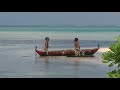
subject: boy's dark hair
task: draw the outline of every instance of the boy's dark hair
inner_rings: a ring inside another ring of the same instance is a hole
[[[45,40],[47,40],[48,39],[49,41],[49,37],[46,37]]]
[[[75,38],[74,41],[78,41],[78,38]]]

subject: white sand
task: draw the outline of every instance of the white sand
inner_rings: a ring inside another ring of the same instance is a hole
[[[99,52],[103,52],[110,51],[110,49],[108,48],[101,48],[97,51]]]

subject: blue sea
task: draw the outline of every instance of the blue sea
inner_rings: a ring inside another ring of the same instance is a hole
[[[36,58],[34,50],[35,46],[38,46],[39,49],[43,50],[44,46],[44,39],[45,37],[49,37],[50,39],[49,43],[51,48],[50,49],[50,50],[55,49],[64,49],[73,48],[73,41],[75,37],[79,38],[79,43],[80,41],[81,48],[93,48],[97,47],[98,43],[100,46],[100,48],[106,48],[110,46],[110,44],[114,43],[117,36],[120,35],[120,26],[1,26],[0,29],[0,78],[4,78],[4,77],[8,78],[13,77],[18,78],[16,77],[28,78],[26,77],[37,78],[54,78],[58,77],[63,78],[71,77],[80,78],[106,78],[106,72],[107,72],[113,69],[112,68],[108,68],[108,66],[102,63],[101,60],[101,53],[97,52],[93,58],[83,58],[77,57],[77,58],[57,57],[39,57],[39,56]]]

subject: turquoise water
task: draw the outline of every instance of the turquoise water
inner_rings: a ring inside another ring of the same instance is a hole
[[[89,78],[106,78],[106,72],[107,72],[113,69],[112,68],[108,68],[107,65],[103,64],[101,61],[101,53],[97,52],[93,58],[77,58],[57,57],[40,57],[36,58],[34,50],[35,46],[39,46],[39,49],[43,49],[44,45],[44,39],[47,35],[50,39],[49,43],[51,47],[50,50],[55,49],[64,49],[73,48],[73,41],[75,37],[78,37],[80,42],[81,48],[92,48],[97,47],[98,44],[100,44],[100,47],[107,47],[112,43],[114,43],[115,39],[116,36],[120,35],[120,27],[69,27],[34,27],[30,26],[32,27],[0,27],[0,76],[1,78],[8,77],[6,78],[13,77],[28,77],[45,78],[50,77],[54,78],[59,77],[65,78],[69,77],[76,78],[84,78],[82,77]]]
[[[22,27],[0,27],[0,31],[19,31],[17,32],[26,31],[34,31],[32,32],[39,31],[37,32],[41,31],[45,31],[43,32],[48,31],[46,32],[50,31],[54,31],[61,32],[61,31],[64,32],[72,32],[70,31],[77,32],[120,32],[120,27],[116,26],[118,27],[103,27],[105,26],[97,27],[24,27],[20,26]]]
[[[44,39],[44,37],[48,36],[52,39],[75,39],[73,38],[77,37],[81,40],[100,40],[104,41],[105,40],[112,41],[114,40],[116,36],[120,35],[120,27],[116,26],[118,27],[107,27],[101,26],[103,27],[0,27],[0,38],[7,38],[12,39],[10,38],[15,39],[21,38],[38,39]]]

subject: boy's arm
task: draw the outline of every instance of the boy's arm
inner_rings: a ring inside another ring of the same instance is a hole
[[[79,50],[80,48],[80,42],[79,44]]]

